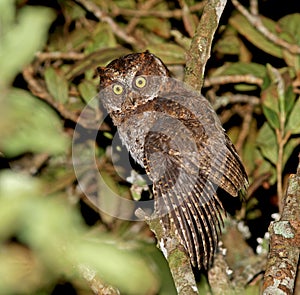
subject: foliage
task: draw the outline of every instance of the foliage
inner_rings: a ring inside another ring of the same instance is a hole
[[[0,0],[0,103],[0,149],[3,164],[5,160],[11,168],[0,173],[0,257],[0,294],[43,294],[55,292],[55,286],[69,282],[81,294],[92,294],[92,288],[116,294],[118,289],[124,294],[175,294],[172,279],[163,256],[156,248],[154,239],[145,224],[119,220],[100,211],[86,200],[79,187],[72,163],[72,140],[75,124],[81,111],[97,93],[98,78],[94,70],[99,66],[103,66],[116,57],[135,51],[149,50],[160,57],[170,68],[175,77],[182,79],[186,53],[203,8],[202,2],[184,1],[175,2],[165,1],[85,1],[61,0],[53,1],[51,8],[44,6],[44,1],[36,1],[40,6],[31,6],[29,1]],[[254,239],[265,232],[257,232],[250,226],[257,223],[265,212],[261,204],[266,204],[276,212],[285,187],[285,178],[295,170],[300,140],[300,90],[300,54],[276,42],[277,38],[291,45],[300,46],[300,13],[292,13],[275,20],[272,16],[262,17],[262,23],[276,38],[271,40],[252,25],[244,15],[229,5],[216,36],[211,58],[206,69],[207,74],[203,92],[215,107],[225,128],[242,156],[252,188],[238,217],[249,224]],[[147,189],[141,179],[134,179],[132,188],[123,177],[122,167],[117,168],[110,154],[115,129],[105,120],[95,143],[91,140],[83,143],[81,160],[85,161],[88,146],[93,146],[97,155],[97,166],[111,189],[107,191],[97,183],[97,199],[105,196],[116,213],[120,204],[111,201],[111,191],[116,191],[124,198],[130,198],[130,189],[138,200]],[[87,187],[96,181],[87,166],[79,173]],[[94,103],[90,111],[95,117],[105,119]],[[258,295],[258,286],[251,286],[245,292]],[[82,121],[82,128],[89,127],[90,121]],[[207,285],[202,278],[201,288],[207,290]],[[268,212],[267,223],[272,212]],[[267,224],[261,229],[267,231]]]

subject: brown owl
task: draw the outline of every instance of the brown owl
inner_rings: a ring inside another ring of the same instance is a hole
[[[98,68],[100,79],[100,99],[117,127],[121,140],[137,163],[145,169],[153,185],[153,190],[155,207],[153,216],[160,219],[166,232],[173,227],[190,258],[193,266],[208,268],[211,264],[218,242],[218,238],[222,222],[223,207],[218,195],[223,192],[234,197],[238,196],[239,191],[247,187],[247,176],[239,156],[229,138],[225,133],[217,116],[209,102],[202,96],[185,85],[181,82],[171,78],[168,69],[158,57],[146,51],[142,53],[135,53],[116,59],[103,68]]]

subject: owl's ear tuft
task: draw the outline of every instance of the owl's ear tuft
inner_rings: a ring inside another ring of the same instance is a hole
[[[101,77],[101,74],[102,76],[105,70],[105,67],[97,67],[97,69],[96,69],[99,76]]]

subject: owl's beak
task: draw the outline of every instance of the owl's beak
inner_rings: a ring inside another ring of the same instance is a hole
[[[130,104],[135,105],[135,104],[137,100],[136,95],[133,94],[135,93],[131,93],[127,96],[127,100],[128,100]]]

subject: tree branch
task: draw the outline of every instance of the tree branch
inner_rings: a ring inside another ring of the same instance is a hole
[[[279,221],[271,223],[269,228],[270,238],[270,249],[266,271],[264,276],[263,291],[263,295],[276,294],[293,294],[294,285],[297,272],[297,266],[299,261],[300,247],[300,162],[297,171],[295,175],[290,176],[287,191],[282,201],[283,203],[283,208],[282,215]]]
[[[209,87],[213,85],[221,85],[231,83],[244,83],[255,84],[259,86],[262,86],[263,82],[263,79],[262,78],[254,77],[256,76],[249,74],[245,74],[247,75],[229,75],[206,78],[204,83],[204,87]]]
[[[189,50],[187,53],[186,60],[185,76],[184,80],[187,84],[191,85],[194,89],[200,92],[203,85],[205,67],[207,62],[210,57],[211,46],[215,32],[219,24],[219,21],[227,1],[225,0],[213,0],[208,2],[204,8],[202,16],[200,21],[198,25]]]
[[[172,274],[175,285],[178,295],[198,295],[198,290],[193,272],[191,267],[190,260],[185,250],[178,239],[176,234],[173,229],[167,232],[164,229],[161,224],[159,219],[151,217],[146,216],[143,210],[137,209],[135,213],[138,217],[145,220],[151,230],[155,235],[158,242],[158,246],[168,262],[170,270]]]
[[[183,13],[182,9],[166,10],[144,10],[128,9],[120,7],[113,5],[112,10],[112,16],[116,17],[120,15],[125,16],[150,17],[149,16],[153,17],[164,18],[177,18],[179,19],[183,17]],[[189,12],[194,12],[202,10],[206,3],[206,1],[202,1],[200,2],[195,4],[189,7]]]

